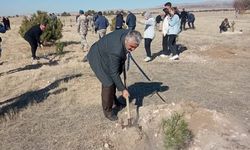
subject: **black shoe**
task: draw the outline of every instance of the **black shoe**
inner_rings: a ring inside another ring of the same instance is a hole
[[[39,60],[41,58],[37,57],[32,57],[33,60]]]
[[[111,115],[104,116],[107,118],[111,121],[115,121],[118,120],[117,114],[116,116],[114,113],[111,113]]]

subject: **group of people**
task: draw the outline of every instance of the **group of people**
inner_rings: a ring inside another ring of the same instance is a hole
[[[180,13],[178,9],[176,9],[176,15],[177,13],[181,21],[181,25],[180,27],[181,31],[183,30],[187,30],[186,26],[187,22],[188,24],[189,29],[195,29],[194,23],[195,21],[195,17],[193,13],[189,12],[186,11],[184,7],[183,9]],[[162,22],[165,16],[165,14],[161,14],[157,16],[156,19],[156,26],[159,31],[162,31],[161,25],[162,27]]]
[[[177,50],[176,39],[179,34],[182,31],[180,30],[181,24],[181,20],[178,14],[178,10],[176,7],[172,7],[172,3],[168,2],[163,6],[165,7],[163,10],[165,14],[165,16],[163,20],[162,31],[163,35],[162,44],[163,49],[160,56],[161,57],[165,58],[171,56],[170,59],[170,60],[174,60],[179,59],[179,56]]]
[[[0,33],[5,33],[6,31],[11,29],[10,25],[10,21],[8,17],[3,17],[2,19],[2,23],[0,23]]]
[[[125,63],[127,56],[137,48],[140,44],[143,38],[140,32],[133,30],[136,28],[129,28],[129,30],[118,28],[118,29],[108,34],[93,44],[90,49],[87,55],[87,58],[91,68],[102,85],[101,95],[103,111],[105,117],[112,121],[114,121],[118,119],[116,111],[121,109],[122,105],[118,100],[116,96],[116,89],[121,92],[121,94],[124,99],[129,98],[130,95],[125,84],[120,77],[121,73],[125,74]],[[176,38],[180,31],[180,18],[176,10],[169,1],[164,5],[164,9],[165,16],[163,22],[163,47],[162,56],[166,57],[172,53],[172,57],[169,58],[172,60],[178,59],[176,43]],[[145,20],[144,37],[145,48],[147,57],[146,56],[145,61],[151,61],[151,51],[150,46],[153,39],[155,35],[155,29],[156,23],[155,19],[150,12],[146,12],[144,15]],[[118,27],[122,26],[120,24]]]
[[[127,98],[130,96],[126,86],[121,79],[120,74],[125,72],[125,62],[128,55],[138,47],[144,38],[144,45],[146,53],[146,57],[144,60],[147,62],[152,60],[151,48],[151,44],[155,36],[155,32],[156,20],[150,12],[146,12],[144,15],[144,32],[142,37],[140,32],[136,31],[136,16],[131,12],[129,11],[125,22],[122,13],[118,13],[116,16],[115,30],[107,35],[106,31],[109,24],[107,18],[102,15],[102,12],[98,12],[96,16],[89,17],[89,15],[85,14],[83,10],[80,10],[77,20],[77,30],[81,37],[81,47],[88,51],[86,59],[89,63],[91,68],[102,84],[102,89],[101,94],[103,111],[105,116],[110,120],[113,121],[118,119],[117,114],[113,111],[121,108],[122,104],[117,100],[116,93],[116,88],[121,92],[123,98]],[[164,16],[162,26],[162,35],[163,33],[162,45],[163,49],[160,56],[165,58],[171,56],[170,60],[180,59],[177,50],[176,39],[181,30],[181,19],[178,14],[178,9],[172,5],[169,1],[164,6],[163,13],[164,11]],[[42,22],[41,24],[34,26],[26,32],[24,37],[26,41],[28,41],[31,47],[32,57],[34,60],[38,59],[36,55],[36,48],[43,45],[40,41],[40,36],[45,29],[47,24],[46,22]],[[90,48],[86,39],[88,31],[89,25],[89,19],[92,19],[95,29],[99,36],[99,40],[94,43]],[[128,29],[123,29],[124,24],[128,25]]]
[[[89,48],[89,46],[86,37],[89,30],[95,31],[95,33],[97,33],[99,37],[99,39],[106,35],[107,29],[107,28],[110,24],[108,20],[105,16],[104,17],[102,13],[100,10],[97,14],[91,15],[86,13],[82,10],[80,10],[76,20],[77,22],[77,30],[81,37],[81,48],[84,49],[84,47],[87,51]],[[122,11],[118,11],[116,16],[115,19],[115,30],[123,29],[124,28],[124,24],[127,23],[126,24],[130,30],[134,30],[136,26],[136,17],[133,13],[129,11],[127,16],[126,21],[124,21],[124,19]]]

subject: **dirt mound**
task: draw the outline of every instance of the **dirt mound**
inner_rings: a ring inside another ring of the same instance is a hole
[[[214,46],[216,47],[212,47],[202,52],[203,54],[204,55],[214,59],[228,59],[233,58],[237,56],[236,50],[233,49],[229,47],[223,46]]]
[[[130,128],[124,128],[122,129],[120,125],[116,123],[116,127],[109,135],[110,139],[107,140],[104,144],[105,149],[134,150],[153,150],[151,149],[164,150],[164,139],[163,130],[161,124],[163,119],[168,119],[174,111],[175,112],[184,113],[184,119],[188,122],[189,128],[194,135],[194,139],[189,148],[190,149],[249,149],[248,142],[250,139],[246,129],[239,125],[236,120],[228,120],[227,117],[217,112],[202,108],[197,105],[193,103],[188,103],[174,104],[170,105],[157,105],[144,107],[140,108],[140,118],[137,123],[139,123]],[[122,118],[126,118],[126,113],[122,113]],[[136,112],[135,111],[131,113],[135,116]]]

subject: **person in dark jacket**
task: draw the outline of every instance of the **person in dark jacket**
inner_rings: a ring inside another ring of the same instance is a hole
[[[4,25],[6,31],[7,29],[8,31],[8,21],[4,16],[2,20],[2,21]]]
[[[40,37],[45,29],[46,29],[47,22],[46,21],[38,25],[35,25],[32,27],[25,33],[24,38],[30,45],[31,46],[32,58],[34,60],[40,59],[36,56],[36,52],[38,45],[41,47],[43,47],[41,41],[40,42]]]
[[[6,17],[6,23],[7,29],[5,30],[10,30],[11,29],[10,25],[10,21],[8,17]]]
[[[126,24],[128,27],[128,29],[133,30],[135,30],[136,24],[136,16],[130,11],[128,11],[128,15],[126,19]]]
[[[98,34],[99,35],[99,39],[106,35],[107,29],[107,28],[109,25],[108,19],[104,16],[103,16],[101,11],[99,11],[98,14],[98,16],[95,22],[95,27]]]
[[[108,34],[96,42],[92,45],[88,54],[87,57],[90,66],[102,85],[102,89],[101,93],[102,103],[103,110],[105,117],[112,121],[118,120],[117,114],[115,114],[114,109],[118,107],[118,109],[120,104],[118,101],[116,95],[116,87],[120,91],[122,91],[122,95],[125,99],[129,97],[129,93],[121,79],[120,74],[125,70],[125,66],[126,57],[127,53],[134,51],[139,45],[142,39],[140,32],[133,30],[128,30],[123,29],[117,30]]]
[[[229,29],[227,28],[231,28],[230,27],[229,23],[228,18],[225,18],[222,22],[220,26],[219,25],[220,31],[220,33],[225,32]]]
[[[188,15],[188,24],[189,28],[194,29],[195,29],[194,22],[195,22],[195,18],[194,14],[189,12]]]
[[[122,12],[118,12],[116,16],[115,29],[118,30],[123,28],[123,25],[125,22],[123,18]]]
[[[3,25],[0,21],[0,33],[5,33],[6,31],[6,27],[5,29],[4,23]]]
[[[186,9],[184,7],[180,15],[181,21],[181,30],[186,30],[186,22],[188,17],[188,13],[184,10]]]

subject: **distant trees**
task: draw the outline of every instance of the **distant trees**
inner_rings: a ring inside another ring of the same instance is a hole
[[[90,15],[93,15],[97,13],[93,10],[89,10],[84,13],[86,13]]]
[[[63,16],[71,16],[71,14],[66,12],[64,12],[60,15]]]
[[[250,9],[250,0],[234,0],[233,7],[238,11],[240,12],[238,13],[243,13],[244,12],[248,9]]]
[[[102,12],[104,16],[114,15],[117,13],[115,12],[111,10],[112,11],[102,11]],[[88,15],[93,15],[97,13],[95,10],[88,10],[84,13],[90,14]],[[125,13],[124,12],[124,14],[125,14]]]

